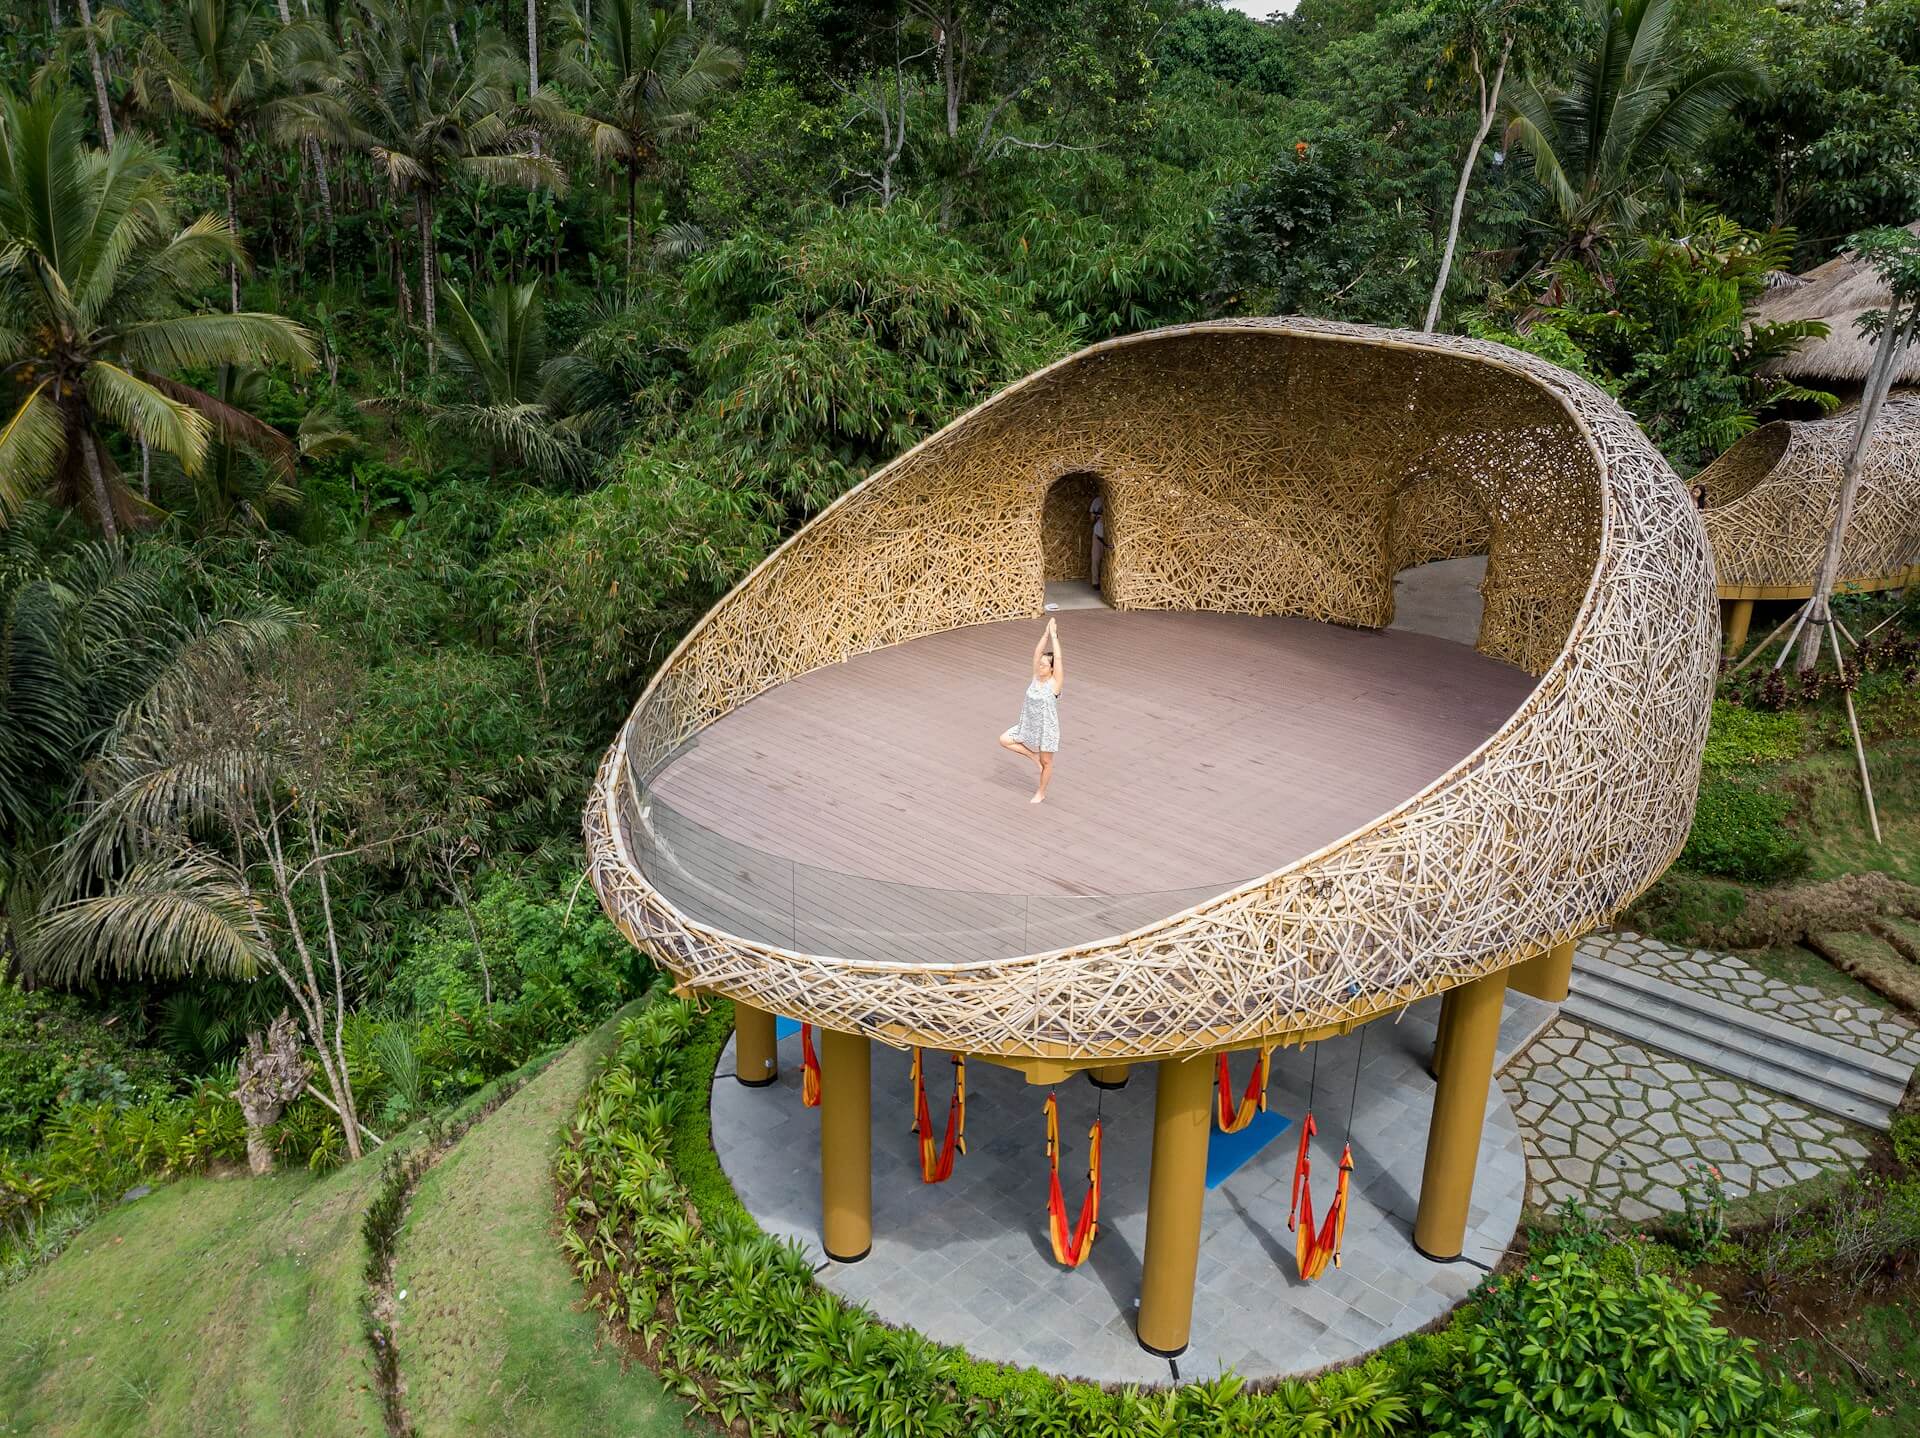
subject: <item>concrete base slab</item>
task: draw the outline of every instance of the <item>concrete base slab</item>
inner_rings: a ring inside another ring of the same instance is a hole
[[[799,1040],[781,1042],[779,1081],[761,1090],[721,1081],[712,1088],[713,1135],[721,1162],[738,1195],[766,1231],[799,1243],[820,1267],[819,1282],[880,1318],[986,1359],[1103,1383],[1167,1384],[1175,1367],[1142,1351],[1132,1333],[1144,1244],[1155,1069],[1139,1065],[1124,1089],[1102,1092],[1080,1077],[1060,1087],[1064,1185],[1073,1212],[1085,1191],[1086,1130],[1097,1114],[1104,1121],[1104,1190],[1100,1232],[1088,1262],[1075,1271],[1054,1264],[1045,1232],[1044,1090],[984,1061],[969,1065],[968,1152],[944,1185],[923,1185],[912,1133],[909,1055],[874,1045],[874,1248],[857,1264],[830,1263],[819,1248],[818,1112],[801,1105]],[[1501,1257],[1516,1231],[1528,1181],[1520,1132],[1498,1084],[1492,1086],[1463,1262],[1434,1265],[1410,1244],[1434,1082],[1426,1075],[1439,1005],[1431,999],[1357,1034],[1274,1056],[1270,1106],[1299,1122],[1312,1085],[1320,1139],[1315,1148],[1314,1199],[1324,1213],[1350,1121],[1355,1161],[1343,1266],[1311,1284],[1298,1279],[1287,1220],[1298,1127],[1290,1127],[1207,1196],[1191,1346],[1176,1364],[1180,1382],[1231,1371],[1253,1380],[1300,1375],[1354,1360],[1448,1313]],[[1499,1046],[1503,1066],[1552,1019],[1553,1006],[1510,993]],[[929,1054],[929,1100],[937,1132],[944,1133],[950,1066]],[[1245,1082],[1251,1058],[1234,1062],[1235,1085]],[[730,1045],[717,1073],[733,1073]]]

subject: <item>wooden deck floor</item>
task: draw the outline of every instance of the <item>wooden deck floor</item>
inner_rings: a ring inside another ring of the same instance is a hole
[[[1532,677],[1456,643],[1416,633],[1353,631],[1300,620],[1197,613],[1077,611],[1059,615],[1067,660],[1061,750],[1047,803],[1030,806],[1034,766],[996,747],[996,737],[1017,719],[1038,621],[959,629],[860,657],[772,689],[711,726],[655,775],[650,823],[677,882],[661,885],[684,908],[747,937],[851,957],[955,959],[1030,952],[1131,929],[1280,866],[1364,825],[1437,777],[1496,730],[1534,686]]]

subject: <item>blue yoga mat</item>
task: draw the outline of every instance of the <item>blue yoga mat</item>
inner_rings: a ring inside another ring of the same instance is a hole
[[[1258,1113],[1247,1127],[1234,1134],[1213,1133],[1210,1140],[1206,1173],[1206,1189],[1215,1189],[1256,1156],[1291,1126],[1290,1119],[1270,1110]]]

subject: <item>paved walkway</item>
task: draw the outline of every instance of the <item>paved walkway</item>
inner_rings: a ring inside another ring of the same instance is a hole
[[[1550,1209],[1575,1199],[1597,1215],[1617,1214],[1631,1223],[1682,1210],[1690,1164],[1717,1166],[1730,1198],[1786,1186],[1865,1157],[1868,1151],[1854,1127],[1788,1100],[1563,1017],[1500,1076],[1524,1132],[1533,1202]]]
[[[986,1358],[1101,1382],[1165,1384],[1174,1372],[1139,1348],[1132,1331],[1144,1240],[1154,1083],[1152,1068],[1139,1068],[1124,1089],[1104,1095],[1105,1186],[1100,1233],[1089,1263],[1071,1272],[1052,1263],[1045,1235],[1044,1092],[999,1066],[969,1066],[968,1152],[945,1185],[923,1186],[908,1121],[907,1056],[874,1046],[874,1248],[852,1266],[826,1262],[819,1249],[818,1114],[800,1104],[798,1039],[781,1043],[781,1079],[768,1089],[747,1089],[721,1076],[712,1089],[713,1134],[721,1162],[739,1197],[768,1232],[796,1240],[822,1265],[818,1281],[881,1317]],[[1426,1073],[1438,1003],[1428,1000],[1401,1018],[1369,1025],[1351,1137],[1356,1158],[1344,1266],[1311,1285],[1297,1279],[1286,1221],[1297,1134],[1316,1050],[1319,1054],[1315,1196],[1324,1210],[1348,1117],[1359,1035],[1275,1056],[1268,1142],[1207,1194],[1192,1346],[1177,1366],[1181,1379],[1209,1377],[1229,1368],[1255,1381],[1308,1372],[1359,1357],[1438,1318],[1460,1301],[1507,1247],[1518,1225],[1526,1179],[1520,1134],[1502,1092],[1491,1093],[1464,1262],[1447,1265],[1423,1261],[1409,1245],[1433,1086]],[[1073,1210],[1084,1192],[1086,1137],[1097,1091],[1077,1080],[1062,1086],[1063,1183]],[[1551,1020],[1552,1006],[1510,994],[1500,1053],[1508,1058]],[[930,1063],[929,1097],[937,1125],[945,1126],[947,1065]],[[717,1072],[733,1072],[730,1047]],[[1215,1134],[1215,1157],[1231,1144]],[[1233,1068],[1243,1083],[1248,1059]]]

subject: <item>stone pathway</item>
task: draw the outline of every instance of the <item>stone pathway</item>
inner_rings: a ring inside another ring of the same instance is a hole
[[[1859,1004],[1812,986],[1781,984],[1734,955],[1680,948],[1634,932],[1593,934],[1581,942],[1580,951],[1615,964],[1643,970],[1669,982],[1875,1053],[1901,1059],[1910,1066],[1920,1065],[1920,1026],[1904,1015],[1881,1008]]]
[[[1572,1198],[1598,1214],[1616,1213],[1631,1223],[1682,1210],[1689,1163],[1718,1166],[1729,1198],[1786,1186],[1865,1157],[1869,1151],[1852,1126],[1758,1089],[1688,1064],[1563,1017],[1500,1075],[1525,1137],[1532,1202],[1550,1209]]]

